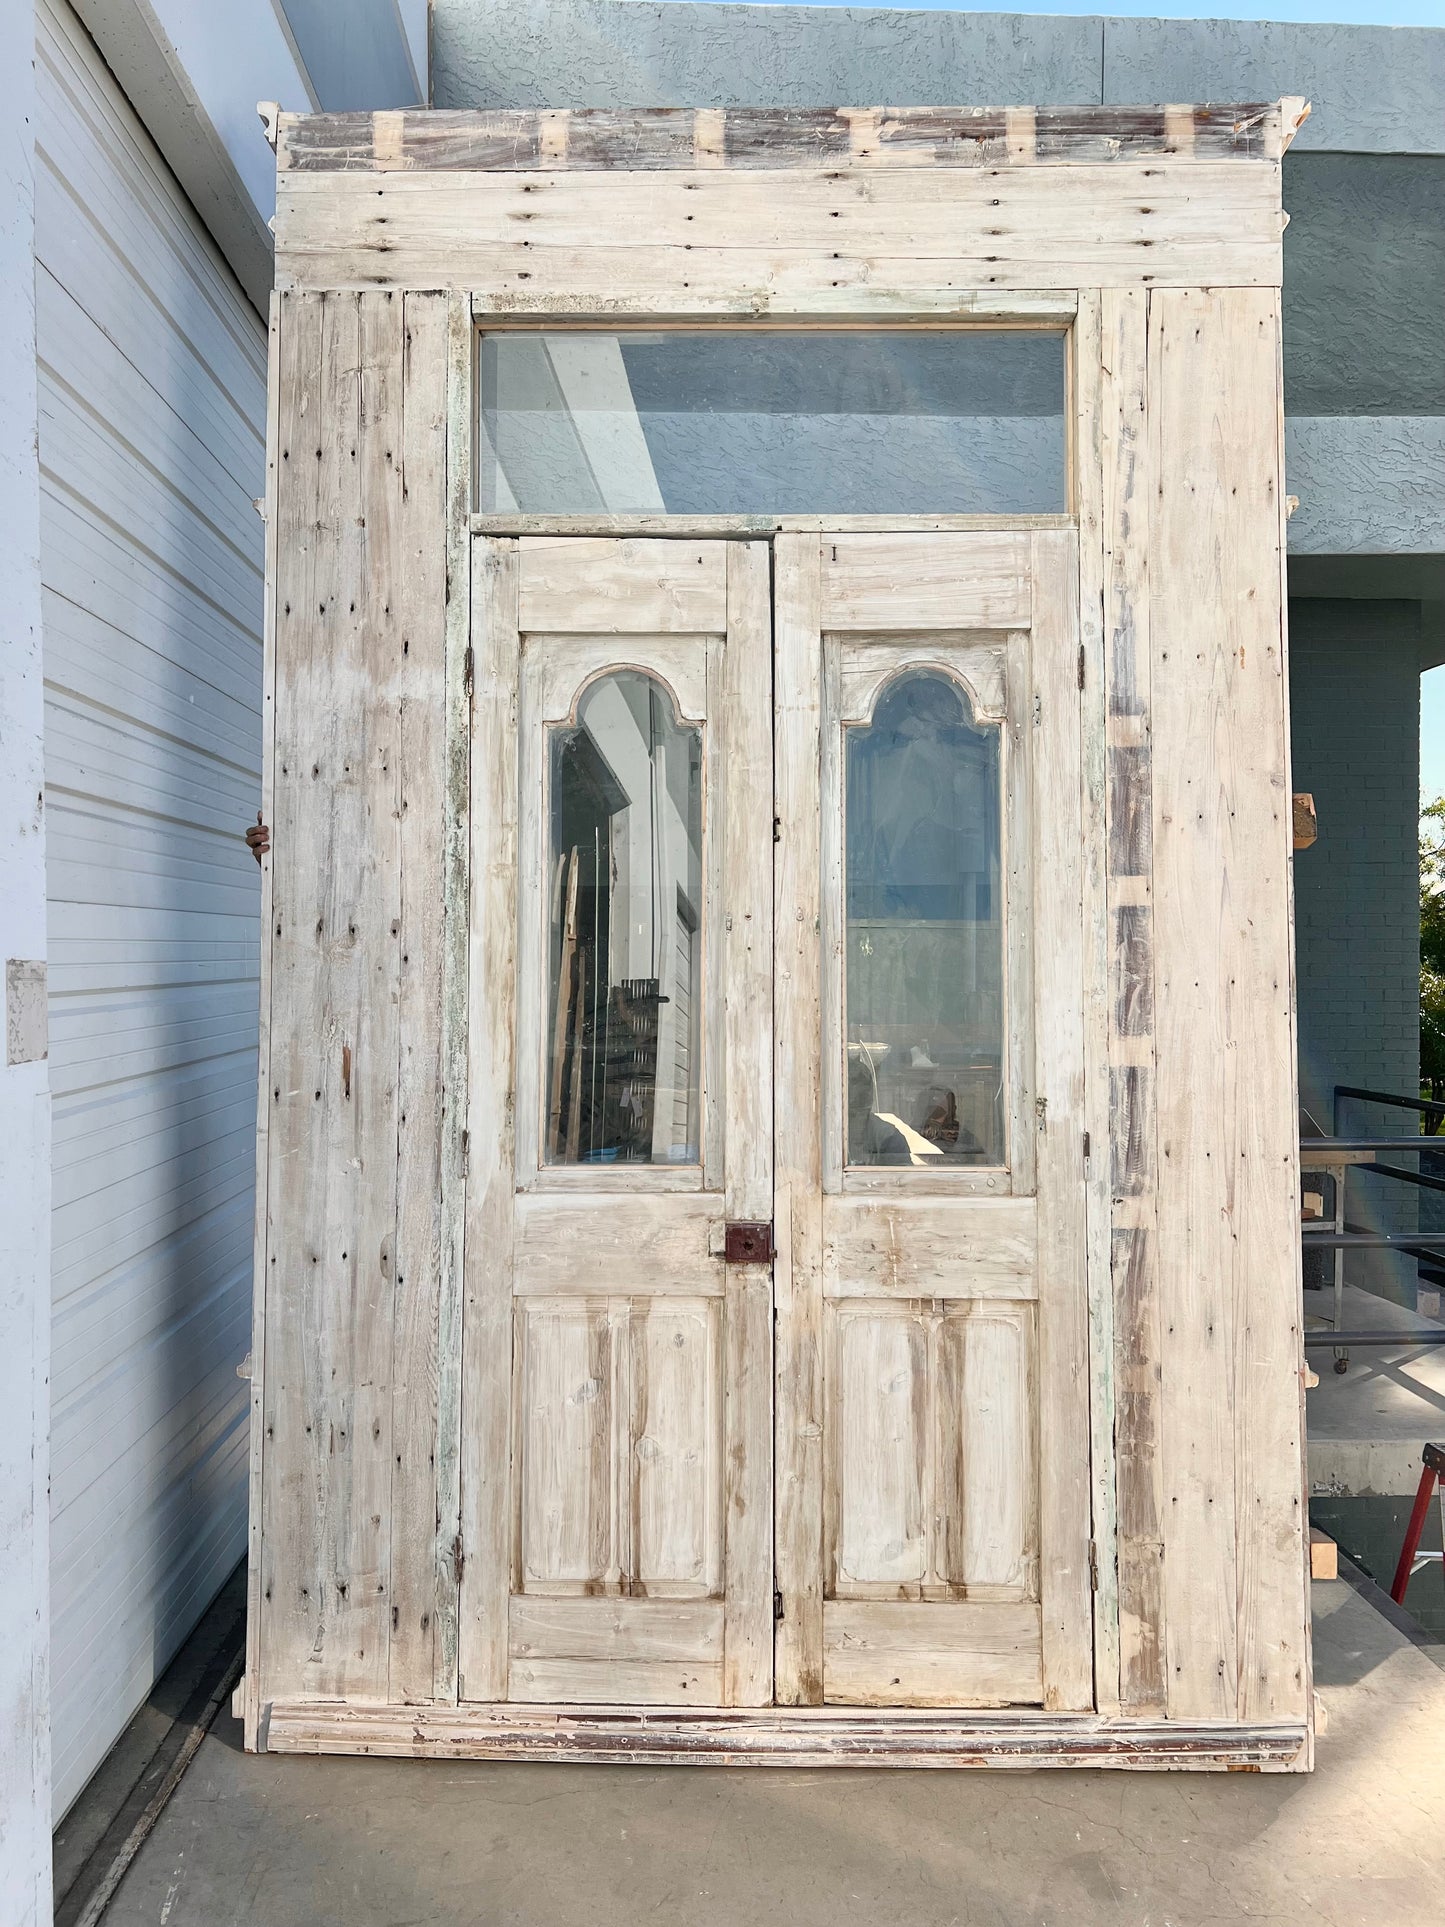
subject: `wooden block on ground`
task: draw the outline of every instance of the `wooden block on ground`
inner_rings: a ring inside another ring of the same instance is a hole
[[[1334,1541],[1318,1528],[1310,1527],[1310,1570],[1312,1579],[1336,1579],[1338,1575],[1338,1549]]]

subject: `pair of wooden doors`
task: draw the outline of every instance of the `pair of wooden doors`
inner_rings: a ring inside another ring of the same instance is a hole
[[[740,1706],[844,1704],[1088,1708],[1092,1700],[1085,1272],[1083,825],[1076,536],[1058,526],[1012,531],[789,533],[761,540],[477,536],[474,543],[468,1156],[459,1671],[463,1701]]]

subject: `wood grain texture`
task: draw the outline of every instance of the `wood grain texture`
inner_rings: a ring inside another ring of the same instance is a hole
[[[1089,1443],[1087,1229],[1084,1165],[1085,1066],[1081,703],[1077,672],[1079,634],[1077,538],[1043,531],[1033,536],[1033,671],[1035,698],[1034,757],[1037,785],[1034,839],[1035,893],[1046,910],[1048,963],[1035,974],[1035,1026],[1038,1072],[1037,1192],[1039,1220],[1039,1464],[1048,1470],[1040,1485],[1041,1625],[1045,1706],[1051,1710],[1080,1709],[1092,1705],[1091,1508]]]
[[[1108,291],[1103,295],[1101,424],[1105,569],[1105,675],[1108,719],[1107,888],[1112,935],[1109,988],[1110,1165],[1113,1196],[1130,1198],[1135,1216],[1111,1229],[1110,1248],[1115,1334],[1117,1560],[1119,1605],[1119,1700],[1123,1712],[1163,1714],[1166,1706],[1163,1633],[1164,1509],[1160,1430],[1161,1341],[1155,1224],[1158,1158],[1153,1065],[1155,1017],[1152,907],[1147,899],[1152,875],[1152,764],[1150,742],[1149,528],[1154,481],[1148,425],[1148,296],[1136,291]],[[1125,1063],[1125,1039],[1145,1048],[1143,1064]],[[1145,900],[1123,899],[1125,885],[1145,892]]]
[[[1309,1734],[1301,1722],[1255,1725],[1032,1715],[1017,1709],[994,1715],[916,1709],[788,1708],[704,1711],[690,1709],[592,1710],[568,1704],[478,1708],[352,1708],[291,1702],[267,1707],[272,1750],[420,1758],[820,1767],[981,1768],[1103,1767],[1116,1769],[1299,1772],[1310,1769]]]
[[[1282,268],[1279,163],[1162,158],[1155,161],[1080,162],[1058,170],[1025,166],[839,172],[704,170],[690,172],[368,173],[287,171],[278,176],[276,227],[278,286],[460,288],[484,299],[494,312],[544,310],[552,300],[667,315],[750,295],[754,312],[766,312],[774,299],[836,302],[841,291],[880,286],[934,296],[955,289],[1227,284],[1278,286]]]
[[[437,1350],[437,1487],[433,1557],[436,1622],[434,1691],[438,1699],[456,1701],[460,1594],[463,1312],[466,1209],[466,1149],[470,912],[471,541],[468,527],[471,487],[473,334],[468,302],[453,295],[447,307],[445,670],[445,795],[442,827],[444,951],[441,1012],[439,1296]]]
[[[461,1602],[458,1636],[459,1695],[491,1701],[505,1696],[511,1539],[511,1426],[515,1059],[519,661],[517,544],[483,537],[473,544],[471,601],[474,672],[469,793],[471,818],[468,1044],[468,1161],[462,1367]]]
[[[772,653],[770,558],[763,544],[731,544],[726,551],[726,637],[723,651],[720,765],[724,845],[720,911],[724,1007],[723,1178],[726,1219],[733,1222],[770,1221],[773,1210],[773,1020]],[[725,1337],[725,1648],[722,1699],[727,1705],[762,1705],[771,1700],[773,1676],[773,1548],[772,1537],[773,1305],[771,1265],[728,1265]]]
[[[1000,629],[1026,625],[1030,616],[1028,537],[1013,532],[941,534],[924,544],[912,533],[893,536],[862,534],[826,538],[822,544],[822,627],[827,631],[855,630]]]
[[[1033,1197],[970,1199],[966,1217],[960,1219],[957,1200],[896,1195],[889,1198],[856,1199],[833,1206],[827,1215],[822,1254],[822,1287],[826,1296],[981,1298],[1031,1299],[1037,1295],[1037,1207]]]
[[[1038,1606],[1027,1603],[955,1606],[934,1603],[919,1605],[830,1601],[824,1611],[825,1666],[828,1702],[838,1705],[978,1707],[1038,1703],[1042,1696]]]
[[[394,533],[397,561],[392,599],[393,639],[408,679],[399,699],[397,994],[395,1303],[391,1339],[392,1457],[386,1503],[391,1517],[389,1699],[424,1703],[434,1696],[438,1591],[436,1574],[439,1352],[443,1235],[441,1204],[443,1130],[438,1104],[460,1106],[462,1090],[445,1082],[442,998],[450,911],[454,923],[463,909],[446,895],[446,846],[436,833],[447,814],[447,617],[448,313],[443,295],[407,294],[403,311],[401,352],[400,499]],[[456,1591],[454,1573],[443,1599]]]
[[[442,701],[441,609],[430,610],[444,538],[443,353],[406,359],[405,300],[351,296],[281,303],[273,903],[268,929],[273,980],[265,1425],[272,1471],[263,1476],[261,1671],[306,1693],[384,1699],[393,1691],[430,1696],[428,1531],[417,1572],[413,1546],[394,1544],[394,1479],[426,1522],[436,1507],[429,1433],[436,1302],[430,1228],[399,1212],[398,1163],[403,1088],[435,1088],[440,949],[435,918],[406,916],[407,885],[436,897],[435,855],[408,843],[403,821],[409,800],[424,820],[435,814],[425,745]],[[404,1000],[413,1020],[412,1057],[403,1065],[399,1013]],[[402,1250],[411,1273],[405,1304],[396,1281]],[[392,1623],[397,1571],[406,1603]],[[428,305],[420,303],[416,326],[427,339]]]
[[[821,702],[821,554],[817,536],[780,535],[774,547],[774,806],[781,833],[775,852],[775,1268],[775,1563],[783,1614],[775,1633],[775,1697],[782,1706],[816,1705],[823,1695],[822,1567],[823,1479],[822,1245],[820,852],[821,842],[818,721]]]
[[[418,109],[279,116],[276,149],[279,171],[379,173],[456,170],[628,169],[759,168],[996,167],[1127,161],[1184,154],[1229,159],[1278,159],[1289,133],[1278,102],[1243,105],[1011,107],[956,106],[641,108],[445,111]]]
[[[1288,872],[1291,837],[1280,608],[1277,304],[1271,296],[1227,291],[1153,296],[1150,329],[1150,431],[1159,489],[1150,544],[1158,1089],[1161,1322],[1170,1332],[1163,1363],[1163,1451],[1169,1524],[1165,1582],[1168,1712],[1181,1718],[1277,1704],[1304,1718],[1307,1665],[1299,1396],[1298,1241]]]
[[[727,624],[727,552],[717,543],[566,538],[531,537],[523,547],[519,588],[519,626],[528,633],[659,635],[674,632],[701,634],[724,632]]]
[[[1086,1264],[1091,1475],[1094,1705],[1103,1714],[1118,1711],[1119,1637],[1115,1455],[1114,1312],[1110,1265],[1111,1204],[1109,1163],[1103,1151],[1109,1137],[1107,819],[1107,687],[1105,629],[1105,539],[1103,429],[1104,339],[1102,290],[1082,290],[1072,341],[1071,393],[1075,499],[1079,542],[1079,618],[1082,797],[1082,875],[1084,944]]]
[[[265,1439],[265,1365],[269,1222],[268,1187],[269,1183],[271,952],[268,936],[273,924],[270,856],[262,858],[256,1159],[250,1366],[246,1650],[240,1709],[247,1748],[256,1747],[260,1711]],[[281,302],[274,291],[269,302],[266,450],[266,492],[265,585],[263,605],[262,770],[261,814],[266,823],[275,823],[274,726],[276,682],[276,601],[278,556],[281,383]]]

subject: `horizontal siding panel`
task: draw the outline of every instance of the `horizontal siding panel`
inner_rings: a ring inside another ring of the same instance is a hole
[[[240,837],[259,797],[263,527],[252,505],[264,481],[265,330],[64,0],[43,0],[38,11],[37,282],[53,1120],[52,1562],[55,1801],[63,1814],[244,1549],[247,1396],[235,1370],[249,1342],[260,879]]]
[[[85,693],[83,700],[125,718],[147,717],[153,733],[246,774],[252,793],[260,777],[257,759],[259,729],[257,703],[225,694],[202,674],[202,665],[176,661],[63,596],[51,591],[42,598],[50,684],[57,693]]]

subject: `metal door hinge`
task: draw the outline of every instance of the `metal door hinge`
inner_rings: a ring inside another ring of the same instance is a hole
[[[472,695],[474,683],[474,651],[472,647],[468,646],[465,653],[464,662],[464,688],[468,696]]]
[[[1078,687],[1080,691],[1085,689],[1085,647],[1081,645],[1078,651]]]
[[[1091,1138],[1090,1133],[1086,1131],[1083,1135],[1083,1159],[1086,1169],[1090,1163],[1091,1151]]]
[[[784,1602],[781,1590],[775,1590],[773,1597],[773,1614],[775,1622],[781,1622],[784,1618]]]
[[[1089,1543],[1089,1562],[1091,1590],[1095,1592],[1099,1590],[1098,1551],[1096,1540],[1092,1540]]]
[[[456,1583],[459,1587],[462,1582],[465,1562],[462,1537],[459,1531],[454,1538],[451,1549],[454,1574]]]

